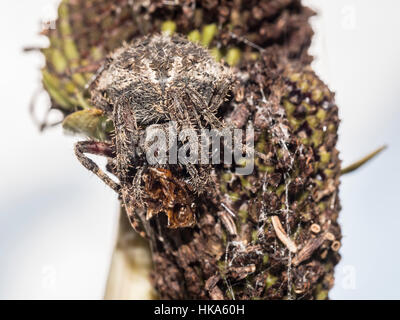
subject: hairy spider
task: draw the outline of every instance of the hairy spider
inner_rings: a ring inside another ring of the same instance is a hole
[[[156,193],[150,186],[154,186],[154,179],[159,179],[164,193],[172,192],[182,195],[180,199],[168,199],[168,210],[177,209],[177,215],[187,216],[192,207],[182,185],[167,168],[152,172],[151,178],[141,179],[148,166],[138,155],[143,147],[140,143],[140,138],[147,127],[157,125],[163,125],[173,120],[180,128],[192,128],[196,130],[204,128],[225,128],[224,124],[217,118],[216,114],[232,86],[233,76],[229,68],[215,61],[206,49],[179,36],[153,35],[138,39],[134,43],[125,45],[109,56],[89,87],[93,105],[104,112],[114,123],[115,137],[108,143],[90,141],[78,142],[75,149],[77,157],[83,165],[94,173],[121,196],[134,229],[138,229],[138,222],[135,216],[135,209],[141,201],[143,181],[151,190],[146,192],[156,197]],[[188,164],[183,168],[189,176],[194,191],[202,190],[206,183],[206,175],[201,167]],[[115,167],[113,171],[120,183],[113,180],[85,155],[85,153],[102,155],[110,158]],[[169,227],[183,227],[193,225],[195,220],[193,212],[191,217],[178,219],[182,223],[174,223]],[[173,186],[172,191],[165,188]],[[155,213],[161,210],[151,209]],[[142,224],[144,218],[140,217]]]

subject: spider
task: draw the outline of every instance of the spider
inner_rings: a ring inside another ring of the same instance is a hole
[[[142,176],[149,166],[141,156],[145,148],[140,142],[145,129],[150,126],[163,126],[172,121],[178,124],[179,129],[186,128],[197,130],[204,128],[222,128],[227,127],[215,115],[231,89],[234,79],[231,70],[211,57],[206,49],[177,35],[156,34],[139,39],[118,49],[108,57],[89,86],[93,105],[104,112],[114,122],[115,134],[110,142],[85,141],[78,142],[75,147],[76,156],[83,165],[99,177],[121,197],[132,225],[144,237],[143,225],[144,218],[135,216],[135,208],[142,203],[141,198],[143,191],[141,187],[143,181]],[[206,183],[207,176],[201,167],[188,164],[184,168],[189,176],[194,190],[203,190]],[[111,178],[92,160],[84,154],[88,153],[108,157],[113,167],[112,172],[118,178],[119,184]],[[177,189],[183,189],[181,183],[165,169],[152,172],[163,182],[159,185],[175,185]],[[182,227],[194,225],[194,218],[182,219],[182,224],[176,224],[171,227]],[[188,203],[178,209],[178,215],[189,210]],[[172,198],[169,202],[173,208],[176,204]]]

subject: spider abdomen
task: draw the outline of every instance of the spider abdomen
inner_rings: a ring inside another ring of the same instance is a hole
[[[96,102],[103,97],[107,97],[107,102],[115,106],[122,103],[127,107],[133,107],[137,124],[147,125],[165,120],[172,120],[185,121],[181,113],[186,111],[190,114],[194,113],[193,108],[199,111],[215,112],[219,105],[209,105],[213,100],[222,101],[232,83],[233,79],[230,69],[215,61],[206,49],[179,36],[155,35],[138,39],[138,40],[117,50],[111,55],[92,86],[92,97]],[[188,100],[182,97],[193,95],[197,96]],[[221,100],[217,95],[223,95]],[[190,100],[192,105],[188,105]],[[205,110],[209,106],[210,110]]]

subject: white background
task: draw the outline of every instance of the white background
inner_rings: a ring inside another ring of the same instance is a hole
[[[40,134],[29,117],[28,106],[31,96],[41,83],[39,69],[43,62],[39,54],[22,54],[22,47],[29,45],[45,45],[46,41],[38,35],[40,19],[54,16],[56,0],[0,1],[0,106],[1,110],[0,123],[0,299],[18,298],[37,299],[54,298],[101,299],[114,239],[118,204],[113,192],[79,164],[73,153],[74,138],[63,135],[59,127]],[[400,45],[398,34],[400,30],[400,2],[395,0],[307,0],[306,3],[319,11],[319,16],[312,21],[316,33],[311,52],[317,57],[313,65],[319,74],[337,94],[337,102],[340,107],[341,124],[339,147],[344,164],[350,163],[384,143],[389,144],[389,149],[378,158],[356,173],[342,178],[341,195],[343,209],[340,218],[343,230],[342,260],[336,270],[336,284],[330,295],[332,299],[389,299],[400,298],[399,252],[399,234],[400,226],[399,163],[400,147],[399,134],[400,110],[399,105]],[[42,107],[46,105],[46,100],[41,100]]]

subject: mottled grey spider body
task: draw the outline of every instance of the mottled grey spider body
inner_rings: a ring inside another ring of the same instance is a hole
[[[232,75],[229,69],[218,63],[210,56],[207,50],[179,36],[154,35],[137,41],[132,45],[127,45],[119,49],[112,55],[92,86],[92,94],[95,105],[111,111],[115,114],[118,108],[130,109],[134,118],[135,129],[152,124],[174,120],[183,125],[193,124],[199,127],[209,124],[216,127],[221,124],[215,117],[215,113],[225,97],[232,83]]]
[[[134,211],[140,196],[141,175],[146,165],[134,155],[139,143],[139,138],[147,126],[175,121],[179,128],[192,128],[196,130],[203,128],[221,128],[225,126],[216,118],[216,113],[223,102],[233,82],[233,76],[230,69],[216,62],[204,48],[179,36],[153,35],[138,40],[115,51],[107,60],[90,86],[93,106],[103,110],[114,121],[115,137],[111,143],[101,144],[77,143],[76,154],[85,167],[92,171],[121,195],[134,227],[138,227],[134,221]],[[96,164],[84,155],[84,153],[102,154],[112,158],[115,165],[115,174],[119,180],[119,185],[110,179]],[[194,183],[194,187],[201,188],[201,169],[188,165],[186,169]]]

